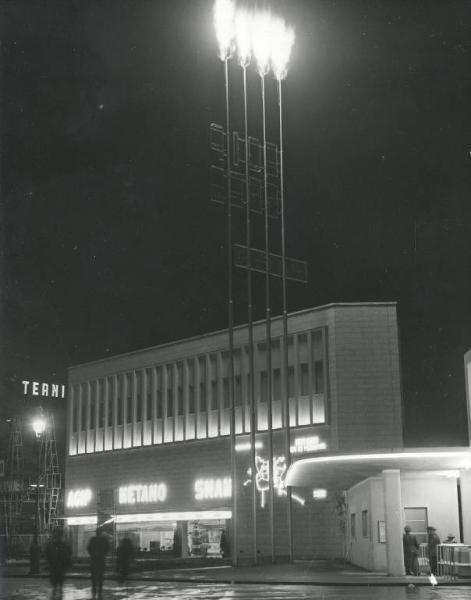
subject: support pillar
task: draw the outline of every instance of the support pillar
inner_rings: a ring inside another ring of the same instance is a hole
[[[399,576],[405,574],[402,536],[403,532],[402,504],[401,491],[400,470],[396,469],[391,469],[382,471],[384,495],[384,507],[386,534],[386,544],[387,566],[388,575]]]
[[[471,544],[471,470],[460,471],[459,480],[460,480],[461,502],[461,515],[463,530],[463,543],[467,544]]]
[[[189,556],[188,549],[188,521],[177,521],[177,528],[181,542],[181,547],[180,558],[186,558]]]

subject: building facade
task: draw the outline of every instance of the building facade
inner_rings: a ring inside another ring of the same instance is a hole
[[[236,527],[238,559],[253,560],[252,485],[257,487],[257,556],[269,556],[271,545],[267,482],[268,449],[267,430],[267,388],[265,321],[254,324],[256,436],[256,474],[251,470],[248,331],[246,326],[234,328],[234,397],[236,424],[236,482],[231,485],[230,446],[229,358],[227,330],[73,367],[69,370],[68,423],[65,503],[67,520],[73,535],[75,554],[82,554],[98,522],[111,521],[117,539],[127,535],[145,552],[158,555],[220,556],[228,538],[232,516],[232,493],[238,494]],[[331,304],[288,315],[288,358],[289,416],[292,462],[304,457],[388,447],[402,448],[401,394],[396,303]],[[295,558],[340,557],[345,554],[345,527],[340,488],[317,489],[312,486],[298,486],[293,497],[293,533]],[[283,406],[285,385],[283,363],[282,320],[272,319],[271,361],[274,461],[274,540],[276,556],[287,556],[286,437]]]

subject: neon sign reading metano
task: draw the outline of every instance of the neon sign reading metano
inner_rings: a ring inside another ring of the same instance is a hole
[[[118,500],[119,504],[141,504],[146,503],[165,502],[167,495],[167,486],[163,483],[157,483],[153,484],[121,486],[118,491]]]

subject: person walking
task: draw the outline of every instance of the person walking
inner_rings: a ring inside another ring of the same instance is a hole
[[[109,541],[105,534],[98,528],[95,536],[91,538],[87,546],[87,551],[90,555],[92,587],[92,596],[94,600],[102,600],[102,591],[105,568],[105,559],[109,549]]]
[[[63,539],[63,532],[59,529],[54,530],[51,538],[47,544],[45,553],[49,568],[49,572],[52,589],[51,600],[62,600],[63,586],[66,570],[71,566],[71,551],[70,547]]]
[[[411,526],[405,526],[404,530],[403,539],[404,561],[406,575],[413,575],[417,576],[419,572],[418,556],[419,552],[419,544],[415,535],[411,533]]]
[[[436,575],[437,573],[437,565],[438,551],[437,547],[440,543],[440,538],[436,533],[436,529],[430,525],[427,529],[427,543],[429,562],[430,566],[431,574]]]

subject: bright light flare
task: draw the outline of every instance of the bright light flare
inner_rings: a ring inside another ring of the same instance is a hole
[[[219,48],[219,57],[223,62],[231,56],[233,48],[234,30],[235,4],[230,0],[216,0],[214,7],[214,24],[216,32],[216,36]]]
[[[271,29],[271,61],[273,72],[277,80],[283,80],[287,75],[287,69],[291,54],[292,49],[295,39],[294,29],[292,27],[288,27],[282,19],[277,18],[272,20]]]
[[[44,418],[40,417],[38,417],[33,421],[32,426],[34,431],[36,435],[36,437],[40,437],[43,433],[46,427],[46,422]]]
[[[251,30],[253,17],[245,10],[238,10],[235,17],[235,37],[239,63],[241,67],[247,67],[250,63],[252,51],[252,41]]]
[[[255,13],[252,21],[251,34],[253,51],[257,64],[258,71],[261,77],[264,77],[268,72],[270,67],[271,49],[273,44],[272,35],[272,26],[273,20],[271,14],[267,12]]]

